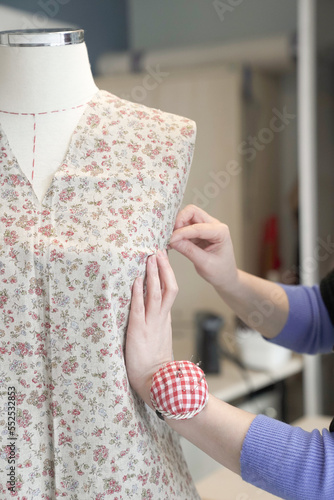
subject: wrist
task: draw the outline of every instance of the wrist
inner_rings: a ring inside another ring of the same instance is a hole
[[[232,275],[227,278],[226,277],[220,281],[221,282],[214,287],[216,291],[221,297],[225,301],[232,300],[238,297],[241,293],[242,284],[241,279],[241,271],[236,268]]]
[[[148,377],[142,382],[137,385],[131,384],[131,385],[133,389],[144,402],[154,411],[155,411],[151,401],[150,395],[151,385],[152,387],[153,374]]]
[[[147,369],[145,374],[141,373],[136,376],[132,377],[131,387],[150,408],[155,411],[150,398],[150,392],[154,375],[157,371],[171,361],[167,359],[165,361],[158,363],[154,366]]]

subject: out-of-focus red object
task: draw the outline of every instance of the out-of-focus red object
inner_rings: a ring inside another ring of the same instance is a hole
[[[264,229],[263,240],[261,247],[262,248],[261,263],[261,275],[266,278],[269,272],[270,271],[274,270],[278,271],[281,265],[281,262],[279,256],[279,242],[278,221],[277,216],[273,215],[266,220]]]

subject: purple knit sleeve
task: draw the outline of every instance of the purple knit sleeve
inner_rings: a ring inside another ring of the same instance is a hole
[[[325,500],[334,498],[334,434],[324,429],[321,434],[318,430],[308,432],[301,429],[262,415],[257,415],[253,421],[246,435],[242,448],[240,461],[242,478],[248,482],[284,499],[291,500]],[[279,334],[269,341],[301,353],[328,352],[332,350],[334,342],[334,328],[321,296],[318,286],[309,287],[301,286],[281,285],[287,293],[289,304],[289,314],[285,325]]]
[[[279,334],[273,339],[268,340],[269,342],[283,346],[296,352],[309,354],[330,352],[333,348],[334,342],[334,328],[320,293],[319,286],[308,287],[300,285],[281,285],[287,294],[289,302],[289,314],[285,325]]]
[[[257,415],[253,421],[246,435],[241,452],[241,475],[243,480],[284,499],[291,500],[328,500],[334,498],[334,435],[325,429],[320,433],[317,429],[310,432],[305,431],[298,427],[294,427],[263,415]]]

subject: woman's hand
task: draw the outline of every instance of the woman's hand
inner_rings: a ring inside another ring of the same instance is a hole
[[[193,205],[188,205],[177,216],[174,230],[169,244],[171,248],[177,250],[192,261],[199,275],[213,285],[218,293],[225,302],[234,312],[241,319],[249,326],[256,329],[267,338],[274,338],[282,329],[286,322],[289,311],[289,301],[286,293],[280,285],[257,277],[237,269],[231,240],[228,227],[199,208]]]
[[[170,311],[178,291],[177,283],[166,253],[159,251],[156,256],[149,256],[147,266],[147,293],[144,301],[143,284],[141,277],[136,279],[133,286],[133,291],[126,342],[125,353],[126,366],[131,386],[148,405],[153,409],[150,399],[150,391],[153,375],[165,363],[172,361],[172,335]],[[244,438],[252,421],[256,416],[232,406],[210,395],[208,403],[199,414],[188,420],[165,419],[167,424],[217,461],[240,475],[240,454]]]
[[[143,283],[141,278],[136,279],[133,286],[132,299],[129,319],[126,339],[125,356],[127,371],[130,383],[132,387],[148,405],[152,406],[150,400],[150,389],[153,375],[163,364],[172,361],[172,332],[170,311],[178,292],[176,280],[168,259],[167,252],[163,250],[148,258],[147,267],[147,293],[144,300]]]
[[[184,255],[192,261],[198,274],[211,284],[216,288],[222,290],[230,288],[238,281],[238,274],[235,260],[233,247],[228,227],[199,208],[194,205],[187,205],[177,216],[173,233],[168,246]]]

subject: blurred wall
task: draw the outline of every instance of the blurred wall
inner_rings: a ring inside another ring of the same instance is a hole
[[[96,61],[103,52],[171,47],[239,40],[277,34],[294,33],[296,29],[296,0],[159,0],[96,0],[92,1],[74,0],[0,0],[0,10],[2,5],[30,12],[35,21],[36,27],[44,27],[43,19],[66,22],[70,25],[82,26],[86,32],[86,40],[94,73]],[[0,16],[0,30],[13,29],[2,25]],[[17,28],[23,28],[20,24]]]
[[[110,1],[102,0],[86,1],[78,0],[0,0],[0,30],[13,29],[42,28],[46,25],[50,25],[49,20],[53,24],[58,20],[62,21],[61,25],[64,26],[64,21],[70,26],[78,26],[85,29],[85,36],[93,72],[95,73],[95,64],[98,57],[105,51],[117,51],[126,50],[128,46],[127,11],[127,1],[123,0],[114,0]],[[24,25],[22,23],[22,11],[18,17],[18,24],[14,27],[13,25],[7,26],[1,20],[1,6],[7,6],[25,11],[31,14],[27,14]],[[31,26],[28,21],[32,22]]]
[[[135,49],[142,49],[172,47],[183,45],[220,42],[288,33],[294,33],[296,29],[296,12],[297,0],[227,0],[223,1],[203,0],[129,0],[129,20],[130,48]]]

